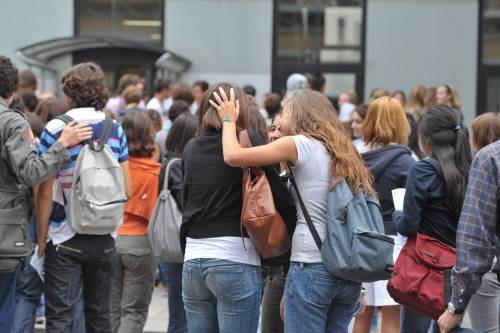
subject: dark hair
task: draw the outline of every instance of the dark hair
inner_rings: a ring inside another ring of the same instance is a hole
[[[177,117],[185,113],[190,113],[190,105],[186,102],[181,100],[173,103],[168,112],[168,117],[172,123],[173,122],[174,122]]]
[[[179,84],[174,87],[172,94],[172,97],[173,101],[184,101],[190,105],[194,102],[194,97],[191,88],[188,86],[183,84]]]
[[[22,98],[21,97],[16,95],[13,100],[9,106],[9,108],[13,110],[17,110],[22,112],[26,114],[31,112],[27,112],[27,110],[24,102]]]
[[[403,103],[406,103],[407,100],[405,92],[402,90],[395,90],[391,95],[391,97],[396,97],[394,96],[398,94],[402,95],[403,99]]]
[[[153,109],[149,109],[145,111],[152,122],[154,128],[156,132],[160,131],[162,128],[162,119],[160,114],[157,110]]]
[[[447,192],[446,201],[453,214],[458,218],[460,215],[464,200],[472,157],[468,136],[457,112],[450,107],[443,105],[439,105],[422,114],[418,127],[419,138],[432,149],[432,157],[440,163],[444,177],[445,185]]]
[[[56,98],[52,97],[47,97],[49,98],[42,99],[35,110],[35,114],[40,117],[41,121],[46,124],[53,119],[61,115],[65,112],[65,105]]]
[[[15,66],[10,59],[0,54],[0,97],[5,98],[9,98],[12,94],[16,92],[19,82],[19,74],[18,70]]]
[[[108,89],[106,85],[104,74],[100,66],[91,62],[74,65],[62,78],[62,89],[65,95],[71,98],[72,103],[71,107],[75,108],[84,107],[93,107],[98,110],[102,110],[104,107],[109,96]]]
[[[33,112],[34,112],[36,108],[39,101],[37,97],[33,91],[29,90],[23,90],[17,93],[20,96],[24,103],[28,111]]]
[[[214,91],[220,94],[219,89],[221,87],[229,98],[231,88],[233,88],[237,100],[239,100],[240,110],[236,125],[238,131],[244,130],[248,128],[248,111],[246,94],[244,92],[239,86],[228,82],[221,82],[211,86],[204,95],[198,110],[198,130],[197,134],[201,135],[206,128],[222,129],[222,122],[216,109],[212,107],[208,100],[218,103],[213,96]]]
[[[40,118],[34,113],[30,112],[28,112],[25,114],[28,119],[31,129],[35,137],[40,137],[42,133],[44,128],[44,124]]]
[[[170,82],[167,80],[161,79],[157,79],[154,84],[154,91],[155,93],[159,93],[165,89],[168,89],[170,86]]]
[[[32,92],[36,91],[37,87],[37,79],[35,75],[32,71],[28,70],[23,70],[19,72],[19,88],[22,89],[31,90]]]
[[[326,81],[325,76],[321,73],[307,73],[306,76],[308,80],[311,89],[315,91],[319,91],[321,92],[324,88]]]
[[[256,96],[256,89],[253,85],[247,84],[249,85],[246,85],[242,88],[246,95],[248,95],[254,97]]]
[[[129,155],[133,157],[152,157],[155,150],[156,150],[155,133],[152,122],[145,111],[131,111],[127,112],[121,124],[127,140]]]
[[[275,116],[280,112],[281,108],[281,97],[279,94],[275,93],[269,93],[265,95],[264,102],[264,107],[265,109],[268,113],[269,118],[274,119]]]
[[[182,156],[183,151],[186,145],[191,139],[195,137],[197,129],[197,117],[187,113],[183,114],[176,118],[172,125],[172,127],[167,137],[165,145],[167,151],[171,152],[178,156]]]
[[[268,127],[266,121],[259,111],[259,108],[254,97],[247,95],[248,110],[249,120],[249,129],[251,129],[258,132],[266,143],[268,141],[269,133]]]
[[[128,73],[130,74],[125,74],[121,76],[117,86],[116,95],[121,95],[126,88],[132,85],[136,85],[140,83],[141,81],[140,77],[138,75]]]
[[[203,80],[200,80],[193,83],[193,87],[198,86],[204,92],[206,92],[207,91],[209,87],[209,83],[208,82]]]
[[[363,121],[364,121],[367,115],[368,111],[368,104],[364,103],[359,105],[352,111],[357,113]]]

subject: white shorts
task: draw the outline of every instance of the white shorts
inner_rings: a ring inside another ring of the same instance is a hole
[[[384,306],[388,306],[399,305],[389,294],[387,290],[387,280],[383,280],[370,283],[364,283],[362,284],[366,291],[366,296],[367,306],[373,306],[377,307]],[[406,237],[402,236],[398,234],[399,235],[390,235],[395,241],[393,254],[394,262],[396,262],[398,256],[402,248],[406,242]]]

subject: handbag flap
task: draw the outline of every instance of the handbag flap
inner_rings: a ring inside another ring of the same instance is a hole
[[[421,262],[425,264],[434,269],[440,270],[451,269],[455,265],[456,255],[455,249],[432,237],[418,233],[417,233],[416,237],[415,250],[416,254]]]

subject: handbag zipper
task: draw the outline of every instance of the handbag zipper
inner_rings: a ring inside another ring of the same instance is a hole
[[[392,244],[395,244],[394,239],[385,235],[378,235],[365,232],[359,232],[358,235],[366,237],[380,240],[388,242]]]

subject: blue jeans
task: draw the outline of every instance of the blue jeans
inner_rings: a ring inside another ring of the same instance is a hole
[[[256,266],[243,264],[225,260],[213,259],[194,259],[184,263],[182,275],[182,291],[189,331],[191,333],[209,333],[213,332],[228,333],[256,333],[259,321],[262,286],[260,267]]]
[[[37,308],[44,290],[44,285],[38,274],[29,263],[31,257],[27,257],[25,264],[22,266],[17,275],[15,303],[15,313],[13,327],[11,333],[30,333],[34,332],[34,328]],[[75,308],[71,333],[79,333],[83,332],[84,323],[83,314],[83,300],[81,297]]]
[[[408,308],[402,305],[401,307],[400,333],[428,333],[432,324],[431,332],[435,333],[439,333],[440,330],[436,322],[430,318],[419,314]]]
[[[16,273],[15,271],[11,273],[0,273],[0,332],[10,332],[11,330],[14,316],[15,300]]]
[[[285,287],[285,333],[296,333],[310,332],[347,333],[348,326],[353,316],[359,307],[358,303],[361,287],[360,283],[345,280],[332,276],[322,263],[304,263],[292,262],[288,274]]]
[[[61,244],[55,246],[48,242],[45,257],[46,316],[47,320],[46,329],[47,333],[71,332],[75,306],[79,301],[82,289],[84,302],[85,328],[86,333],[111,333],[110,310],[111,286],[113,265],[115,256],[115,249],[114,240],[110,235],[104,236],[77,235],[71,239]]]
[[[162,273],[165,278],[166,285],[168,288],[168,299],[169,319],[167,331],[169,333],[188,333],[188,328],[186,314],[182,297],[182,277],[183,263],[160,263],[160,269],[162,269]]]

